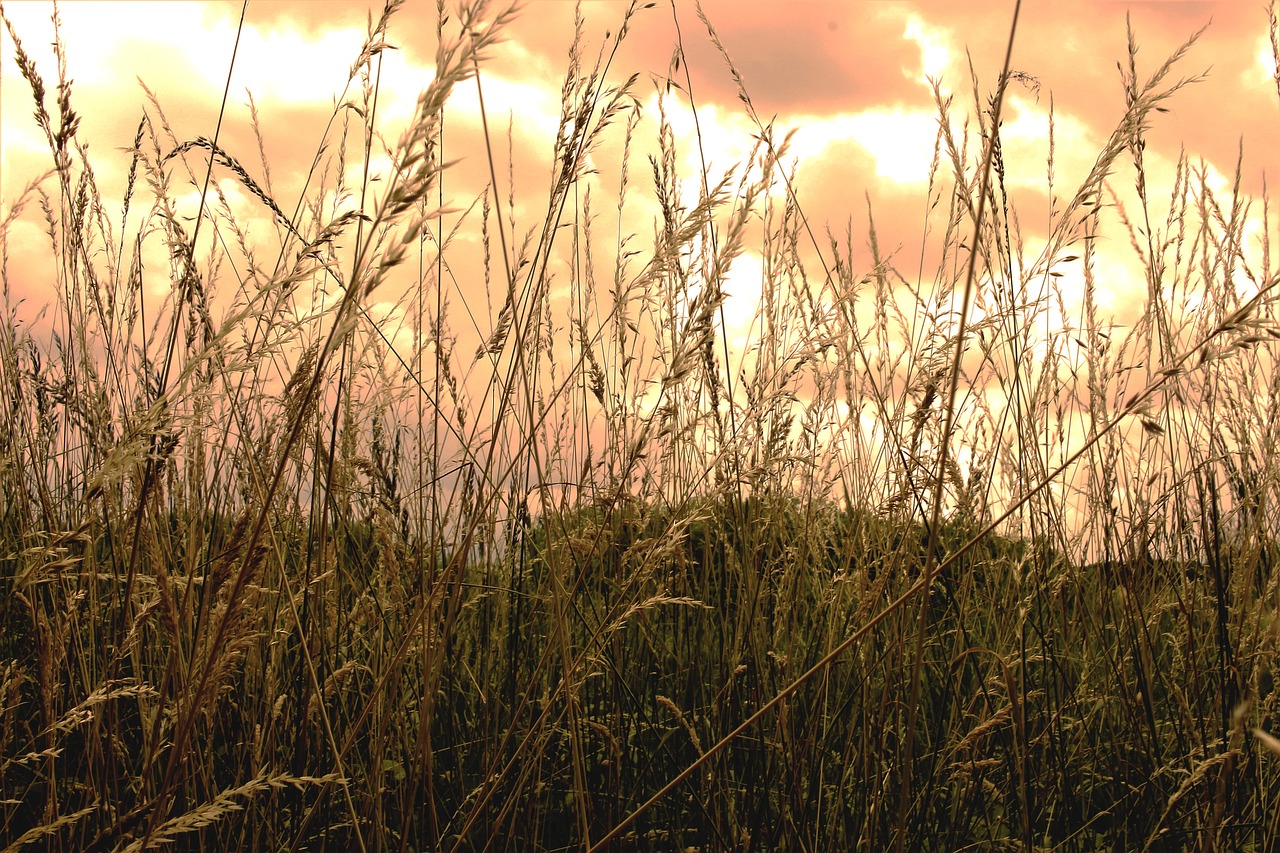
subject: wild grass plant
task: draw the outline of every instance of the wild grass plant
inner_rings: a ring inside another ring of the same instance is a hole
[[[1280,837],[1280,742],[1274,740],[1280,406],[1269,202],[1211,188],[1207,167],[1184,155],[1169,186],[1156,186],[1143,157],[1148,126],[1185,85],[1195,37],[1154,70],[1138,67],[1136,33],[1120,69],[1125,109],[1089,173],[1067,193],[1056,184],[1051,119],[1043,248],[1032,250],[1006,179],[999,118],[1008,87],[1036,83],[1012,69],[974,85],[968,109],[936,87],[940,121],[921,237],[937,267],[903,271],[868,217],[865,238],[826,232],[807,215],[787,137],[757,117],[749,90],[707,16],[698,15],[757,129],[754,151],[730,171],[687,173],[668,109],[698,106],[681,43],[652,110],[641,78],[613,65],[620,45],[645,16],[689,11],[632,3],[603,45],[588,44],[580,22],[567,63],[544,200],[516,199],[509,135],[483,110],[485,70],[515,12],[475,4],[439,13],[437,67],[406,128],[387,127],[378,112],[380,55],[395,38],[396,1],[372,20],[301,189],[278,195],[267,159],[223,144],[223,125],[180,137],[150,94],[125,153],[84,142],[54,12],[56,69],[37,68],[3,18],[52,159],[3,212],[0,457],[0,842],[5,850],[870,849],[1271,849]],[[483,113],[487,186],[451,184],[450,97],[474,85]],[[1099,307],[1097,271],[1103,252],[1130,252],[1145,276],[1138,322],[1119,327]],[[8,262],[22,221],[40,224],[49,306],[36,317],[11,294]],[[747,340],[730,340],[724,313],[729,271],[747,251],[763,259],[762,298]],[[250,100],[248,135],[262,152],[271,123]],[[97,189],[106,168],[128,175],[120,200]],[[249,218],[219,179],[228,176],[255,207]]]

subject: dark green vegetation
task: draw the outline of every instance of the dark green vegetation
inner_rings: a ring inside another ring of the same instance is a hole
[[[569,55],[546,203],[514,228],[508,189],[452,187],[446,105],[454,87],[473,85],[509,16],[458,11],[444,23],[436,76],[395,146],[376,134],[378,63],[396,5],[374,22],[300,198],[276,197],[263,162],[251,169],[218,142],[175,138],[155,101],[146,104],[132,148],[106,159],[127,176],[123,208],[101,197],[63,70],[50,91],[20,45],[15,51],[53,161],[4,218],[4,323],[0,331],[0,838],[5,850],[188,850],[685,849],[1271,849],[1280,837],[1275,674],[1280,551],[1275,544],[1280,397],[1270,242],[1259,263],[1246,227],[1273,228],[1234,187],[1216,193],[1204,171],[1181,159],[1165,187],[1148,186],[1145,128],[1183,84],[1171,62],[1138,72],[1134,37],[1121,73],[1126,111],[1076,190],[1054,192],[1043,253],[1026,255],[1007,182],[998,129],[1006,72],[988,97],[975,92],[968,135],[942,122],[923,238],[940,261],[929,279],[901,274],[870,228],[867,270],[854,273],[853,244],[809,232],[781,140],[757,122],[759,145],[728,177],[681,174],[666,101],[642,114],[643,85],[606,62],[615,43],[659,9],[629,9],[593,68],[580,41]],[[1094,236],[1129,229],[1147,300],[1125,328],[1099,316]],[[19,224],[30,218],[49,236],[41,272],[57,296],[39,321],[19,312],[7,268]],[[764,259],[765,289],[752,339],[731,353],[722,315],[726,277],[746,250]],[[199,211],[177,201],[212,171],[240,188],[233,199],[216,183]],[[589,191],[620,197],[614,222],[591,212]],[[167,270],[141,263],[146,248],[169,258]],[[254,113],[243,138],[272,132]],[[366,164],[397,164],[373,183]],[[960,321],[962,292],[979,311]]]

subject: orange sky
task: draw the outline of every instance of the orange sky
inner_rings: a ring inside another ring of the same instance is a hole
[[[792,150],[801,160],[802,199],[811,220],[840,232],[852,216],[857,247],[865,234],[867,194],[872,200],[882,245],[899,249],[903,268],[917,268],[924,187],[937,116],[925,75],[936,77],[962,108],[973,103],[965,52],[970,52],[985,96],[1000,67],[1013,4],[964,2],[775,2],[710,0],[704,7],[744,80],[758,113],[782,129],[800,128]],[[1210,69],[1210,79],[1181,93],[1151,131],[1147,157],[1155,175],[1167,170],[1181,144],[1225,176],[1232,173],[1238,145],[1244,140],[1243,188],[1257,195],[1270,168],[1280,110],[1269,71],[1265,11],[1253,3],[1094,3],[1026,3],[1020,23],[1012,67],[1039,80],[1040,91],[1014,87],[1006,111],[1005,143],[1011,186],[1027,188],[1024,229],[1034,236],[1036,197],[1044,198],[1048,94],[1055,96],[1058,186],[1066,193],[1085,174],[1124,106],[1116,64],[1125,54],[1125,13],[1130,11],[1141,47],[1139,68],[1148,72],[1189,35],[1212,20],[1209,31],[1180,67],[1183,75]],[[146,100],[139,79],[155,91],[178,140],[213,135],[241,4],[232,2],[64,2],[60,12],[74,99],[104,194],[120,194],[129,145]],[[221,134],[222,145],[247,164],[259,161],[248,126],[246,89],[252,92],[261,115],[276,194],[291,203],[361,41],[370,7],[348,2],[250,1]],[[572,35],[574,5],[558,0],[528,2],[484,72],[488,112],[500,131],[514,114],[516,203],[544,190],[560,84]],[[690,3],[678,2],[678,19],[713,175],[729,167],[748,150],[752,131],[727,72]],[[387,128],[398,128],[430,71],[435,41],[435,4],[415,0],[399,11],[390,31],[397,51],[385,55],[380,108]],[[37,169],[47,167],[47,152],[32,122],[30,92],[13,65],[12,44],[4,37],[1,105],[2,195],[6,204]],[[639,92],[652,112],[656,80],[667,73],[676,39],[670,2],[639,11],[614,67],[616,78],[639,71]],[[47,82],[56,80],[48,2],[6,3],[6,11]],[[582,4],[590,52],[619,25],[625,4],[600,0]],[[475,123],[474,97],[470,88],[458,97],[458,124]],[[462,168],[483,176],[482,161],[455,150]],[[40,302],[34,282],[14,281],[14,287]]]
[[[800,161],[798,192],[811,223],[842,235],[851,219],[856,274],[872,266],[866,244],[868,196],[882,248],[909,277],[920,269],[925,186],[938,118],[927,76],[956,98],[955,121],[973,108],[967,50],[985,98],[1002,65],[1012,3],[708,0],[703,7],[740,73],[759,116],[782,131],[797,128],[791,151]],[[1172,166],[1182,145],[1223,187],[1243,140],[1242,187],[1253,196],[1276,183],[1275,151],[1280,110],[1270,63],[1265,10],[1258,3],[1035,3],[1024,4],[1011,67],[1037,80],[1040,88],[1015,84],[1007,99],[1003,134],[1008,186],[1019,204],[1022,228],[1033,254],[1044,241],[1048,106],[1054,96],[1057,194],[1068,197],[1084,177],[1125,107],[1116,63],[1126,57],[1126,11],[1139,41],[1138,68],[1143,79],[1196,30],[1213,23],[1174,74],[1209,72],[1208,79],[1179,93],[1150,129],[1146,157],[1158,214],[1163,214]],[[235,2],[101,2],[62,3],[61,38],[98,185],[106,199],[121,198],[133,136],[144,108],[153,113],[139,80],[153,90],[178,141],[214,134],[241,6]],[[250,126],[247,91],[252,93],[260,115],[273,195],[291,213],[366,30],[366,16],[381,7],[311,0],[250,1],[218,139],[259,181],[265,178]],[[545,202],[561,84],[573,35],[574,4],[557,0],[528,2],[482,71],[490,129],[501,135],[511,123],[517,231],[538,227]],[[712,178],[737,164],[749,152],[754,127],[691,2],[661,0],[636,14],[610,74],[616,82],[638,72],[636,90],[647,122],[636,131],[644,151],[652,150],[659,84],[669,72],[679,26]],[[394,17],[384,58],[378,108],[388,144],[393,145],[434,65],[436,4],[412,0]],[[6,214],[23,185],[50,164],[47,148],[31,119],[31,93],[14,64],[12,41],[0,36],[0,198]],[[476,92],[470,83],[459,89],[447,115],[446,158],[459,161],[446,180],[446,201],[465,208],[489,178],[479,138]],[[39,210],[32,204],[9,233],[8,279],[26,318],[54,299]],[[51,91],[57,78],[49,2],[9,2],[3,7]],[[1121,236],[1116,257],[1100,258],[1099,301],[1122,322],[1131,319],[1142,291]],[[744,338],[759,291],[760,263],[750,246],[729,277],[731,341]],[[621,22],[626,3],[598,0],[582,4],[587,65]],[[655,215],[648,164],[633,152],[630,227],[645,249]],[[687,193],[695,193],[699,165],[686,98],[675,96],[666,105],[677,134]],[[594,211],[610,211],[617,182],[620,132],[602,145]],[[274,238],[272,218],[227,175],[218,173],[248,227]],[[492,330],[494,301],[465,282],[457,294],[475,310],[475,337]],[[1127,191],[1133,168],[1124,157],[1113,183]],[[498,150],[500,183],[506,183],[505,150]],[[164,268],[163,254],[148,259],[152,269]]]

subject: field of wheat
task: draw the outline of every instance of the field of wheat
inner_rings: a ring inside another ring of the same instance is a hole
[[[275,190],[256,108],[234,148],[227,125],[176,135],[158,98],[149,96],[130,140],[87,140],[56,28],[54,67],[38,67],[6,13],[5,98],[31,98],[47,171],[7,185],[0,234],[0,850],[73,851],[1272,849],[1280,842],[1280,739],[1274,678],[1280,597],[1280,376],[1269,200],[1214,186],[1190,149],[1168,182],[1150,175],[1143,154],[1150,123],[1198,79],[1195,33],[1169,58],[1139,56],[1137,31],[1119,63],[1119,120],[1078,185],[1055,186],[1053,121],[1042,163],[1004,162],[1000,117],[1010,87],[1033,84],[1012,67],[953,96],[937,86],[937,133],[919,234],[932,263],[909,269],[879,245],[874,212],[851,202],[847,229],[810,218],[787,132],[760,115],[709,15],[680,38],[712,46],[755,130],[754,147],[731,168],[683,169],[702,137],[674,131],[669,109],[697,110],[680,40],[662,89],[613,61],[640,14],[673,14],[677,4],[631,3],[601,43],[579,33],[562,67],[561,118],[540,176],[514,175],[510,116],[484,113],[485,69],[520,11],[478,3],[438,9],[436,68],[404,122],[379,113],[379,66],[395,39],[400,0],[373,11],[363,49],[333,61],[350,71],[298,193]],[[450,110],[463,89],[481,109],[483,186],[454,181]],[[1104,253],[1125,255],[1145,296],[1133,324],[1116,324],[1095,298]],[[1025,241],[1008,173],[1042,174],[1049,203],[1041,240]],[[747,253],[761,259],[760,299],[747,318],[727,315],[729,274]],[[10,257],[38,252],[43,305],[12,296]],[[1275,7],[1257,23],[1280,55]],[[122,198],[98,190],[106,174],[126,175]]]

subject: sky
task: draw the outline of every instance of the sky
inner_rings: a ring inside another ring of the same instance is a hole
[[[923,223],[939,115],[935,94],[954,98],[953,122],[973,113],[975,77],[980,98],[989,97],[1003,63],[1015,6],[1009,2],[854,0],[705,0],[701,7],[749,96],[753,118],[693,2],[657,0],[637,10],[608,72],[616,85],[635,73],[634,93],[648,123],[658,114],[660,91],[675,134],[682,174],[718,176],[748,157],[759,119],[792,136],[790,152],[799,162],[795,186],[811,225],[852,237],[853,264],[862,273],[870,268],[869,210],[881,250],[910,276],[936,259]],[[348,85],[350,69],[378,6],[343,0],[253,0],[240,2],[71,2],[58,6],[72,99],[104,199],[122,199],[133,139],[143,112],[166,122],[175,142],[214,136],[290,213],[300,208],[318,146],[338,144],[329,125],[338,102],[360,103],[359,82]],[[1280,104],[1262,2],[1025,2],[1017,24],[1010,67],[1020,74],[1006,96],[1002,134],[1007,177],[1029,245],[1046,239],[1050,107],[1055,129],[1054,192],[1070,198],[1126,109],[1118,63],[1127,63],[1127,18],[1136,36],[1138,77],[1143,81],[1194,33],[1207,27],[1171,77],[1205,76],[1176,94],[1148,129],[1145,159],[1159,214],[1180,151],[1204,167],[1215,190],[1227,188],[1240,160],[1240,188],[1253,197],[1276,185]],[[486,114],[494,135],[511,135],[496,153],[501,197],[514,202],[518,233],[538,226],[545,203],[564,74],[580,9],[586,66],[620,29],[628,4],[611,0],[532,0],[523,4],[481,70]],[[437,3],[410,0],[393,18],[379,70],[377,111],[391,145],[435,68]],[[49,167],[48,146],[32,120],[31,91],[15,66],[13,42],[0,36],[0,214],[7,217],[25,185]],[[446,203],[466,209],[489,178],[476,91],[472,83],[458,89],[446,115],[446,158],[454,159]],[[44,240],[39,212],[30,205],[10,228],[7,272],[13,297],[30,316],[55,298],[36,245]],[[46,82],[51,111],[57,75],[50,2],[9,0],[3,10]],[[1131,321],[1143,288],[1133,266],[1119,258],[1102,261],[1098,300],[1120,323]],[[734,267],[727,323],[738,338],[748,333],[759,292],[759,260],[749,250]],[[598,149],[597,212],[616,200],[621,133],[615,133]],[[497,298],[473,282],[457,284],[457,298],[475,309],[474,334],[482,338],[493,326]],[[273,218],[224,172],[218,178],[250,227],[274,229]],[[629,206],[627,228],[646,238],[656,211],[650,190]],[[648,187],[647,163],[631,163],[633,185]],[[1132,167],[1122,160],[1116,183],[1132,181]],[[637,134],[651,150],[654,126],[647,123]],[[373,307],[394,316],[394,293]],[[250,96],[258,115],[262,152],[254,135]],[[696,146],[691,95],[703,144]],[[692,180],[684,187],[690,204],[697,198]],[[191,211],[197,193],[179,199]],[[678,45],[686,58],[672,67]]]
[[[742,78],[757,114],[781,130],[797,129],[791,149],[803,165],[798,176],[808,217],[840,233],[851,219],[864,232],[869,198],[882,242],[919,255],[921,212],[938,119],[931,79],[962,108],[972,104],[969,60],[985,98],[1002,64],[1014,6],[1006,2],[949,2],[708,0],[702,7]],[[1005,143],[1011,183],[1043,196],[1050,94],[1055,114],[1057,186],[1068,187],[1083,177],[1124,108],[1117,63],[1126,56],[1126,13],[1138,37],[1140,77],[1151,70],[1198,29],[1210,27],[1178,68],[1183,77],[1208,70],[1208,79],[1181,92],[1151,128],[1147,155],[1157,172],[1171,164],[1182,147],[1228,177],[1243,144],[1243,188],[1258,196],[1269,173],[1280,111],[1270,65],[1265,8],[1255,3],[1149,2],[1025,3],[1018,24],[1011,66],[1037,82],[1012,87],[1005,113]],[[153,91],[178,140],[214,135],[242,4],[234,2],[70,2],[61,4],[61,29],[76,110],[98,162],[97,177],[105,192],[118,191],[139,117]],[[367,15],[380,9],[344,0],[258,0],[248,3],[219,139],[244,163],[259,161],[249,126],[246,91],[252,94],[262,123],[266,156],[280,195],[288,197],[289,179],[305,173],[365,32]],[[543,180],[559,110],[559,89],[573,32],[574,4],[560,0],[535,0],[525,4],[484,70],[487,110],[501,130],[512,120],[516,189],[530,191]],[[669,68],[678,30],[713,174],[747,153],[753,129],[732,79],[691,3],[662,1],[637,12],[614,66],[616,75],[639,72],[637,92],[650,108]],[[390,128],[406,117],[433,64],[437,4],[412,0],[393,19],[390,40],[397,50],[385,54],[380,109]],[[14,66],[12,44],[5,36],[0,84],[0,192],[7,203],[47,162],[47,149],[31,119],[31,94]],[[4,9],[47,82],[56,80],[49,2],[11,0]],[[581,5],[588,53],[618,29],[626,4],[592,0]],[[463,169],[485,164],[462,154]]]
[[[985,98],[1001,66],[1013,14],[1011,2],[950,2],[709,0],[702,7],[741,76],[757,114],[782,130],[797,129],[791,150],[804,164],[799,177],[809,218],[841,232],[850,218],[864,227],[868,197],[890,245],[919,246],[921,210],[938,118],[930,78],[962,108],[972,103],[969,60]],[[1210,26],[1178,68],[1183,76],[1208,71],[1208,79],[1184,90],[1151,128],[1148,153],[1156,171],[1174,161],[1181,145],[1222,175],[1231,175],[1243,143],[1243,188],[1258,196],[1270,167],[1280,111],[1271,72],[1265,9],[1257,3],[1149,2],[1026,3],[1019,19],[1011,66],[1037,82],[1012,87],[1005,115],[1005,141],[1012,182],[1043,194],[1050,94],[1055,112],[1057,186],[1067,187],[1084,175],[1124,108],[1117,63],[1126,56],[1126,14],[1137,33],[1139,74],[1148,73],[1196,30]],[[97,151],[99,180],[107,192],[120,185],[123,156],[149,98],[141,83],[155,94],[178,140],[214,135],[242,4],[231,2],[70,2],[61,5],[61,33],[83,135]],[[248,3],[220,138],[243,162],[258,160],[248,123],[247,92],[252,94],[264,128],[265,157],[277,181],[305,173],[375,6],[323,0],[259,0]],[[535,0],[525,4],[484,70],[488,111],[502,129],[513,120],[516,183],[531,189],[558,120],[560,84],[572,38],[575,5],[565,0]],[[642,75],[636,91],[649,103],[670,66],[678,31],[713,173],[747,152],[754,128],[737,96],[737,87],[691,4],[666,0],[637,12],[613,68]],[[408,112],[433,63],[437,4],[413,0],[396,14],[384,63],[380,110],[391,127]],[[12,44],[4,38],[0,98],[2,193],[8,202],[47,161],[46,148],[32,122],[30,93],[13,64]],[[47,81],[56,80],[49,2],[10,0],[5,11]],[[581,5],[587,45],[597,46],[621,24],[625,3],[592,0]]]

